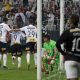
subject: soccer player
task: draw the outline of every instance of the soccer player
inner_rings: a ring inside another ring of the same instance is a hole
[[[18,63],[18,67],[20,70],[21,66],[21,62],[22,50],[22,46],[20,41],[21,37],[22,35],[23,37],[23,33],[20,31],[13,31],[11,34],[11,43],[10,50],[11,48],[12,58],[13,64],[15,64],[15,60],[17,56]],[[14,27],[17,28],[17,26]],[[25,36],[25,35],[24,34],[24,36]]]
[[[42,65],[46,67],[44,67],[46,72],[47,74],[48,72],[48,63],[49,61],[52,65],[53,64],[56,58],[57,54],[56,42],[53,40],[51,40],[49,35],[46,35],[43,37],[44,41],[43,47],[44,49],[43,62],[44,65]]]
[[[20,30],[25,32],[26,36],[26,43],[25,47],[26,53],[26,58],[28,66],[28,71],[30,67],[30,53],[34,51],[34,46],[37,40],[37,29],[34,25],[33,27],[33,20],[31,18],[29,21],[29,25],[24,27],[20,28]],[[36,59],[34,59],[35,61],[35,67],[37,64],[36,63]],[[36,58],[36,53],[34,53],[34,57]]]
[[[7,18],[3,18],[3,21],[0,25],[0,67],[1,65],[1,60],[3,55],[3,68],[7,68],[7,46],[8,48],[7,41],[7,37],[6,36],[9,31],[11,31],[11,30],[7,24],[8,19]]]
[[[65,67],[67,80],[78,80],[79,76],[80,62],[80,29],[78,28],[79,16],[78,16],[74,14],[72,15],[71,16],[69,20],[70,25],[70,29],[67,30],[63,32],[63,33],[60,37],[56,45],[57,45],[58,50],[59,50],[64,57],[65,63],[64,62]],[[61,46],[62,44],[63,46],[64,47]]]

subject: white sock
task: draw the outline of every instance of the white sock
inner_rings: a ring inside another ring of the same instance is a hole
[[[16,59],[16,57],[14,56],[12,56],[12,59]]]
[[[21,57],[18,57],[18,68],[22,67],[21,66]]]
[[[15,64],[16,57],[14,56],[12,56],[12,64]]]
[[[7,62],[7,54],[3,54],[3,66],[6,66]]]
[[[0,62],[2,58],[2,54],[0,54]]]
[[[27,53],[26,56],[27,64],[30,64],[30,53]]]
[[[37,64],[37,53],[34,53],[34,60],[36,66]]]

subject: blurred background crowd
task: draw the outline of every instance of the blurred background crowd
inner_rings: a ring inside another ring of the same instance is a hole
[[[34,0],[1,0],[3,1],[0,0],[0,22],[2,22],[3,17],[7,17],[8,19],[8,24],[12,29],[14,25],[18,25],[20,27],[24,27],[22,26],[28,25],[29,21],[29,19],[32,19],[33,21],[34,26],[36,23],[36,16],[37,18],[36,13],[36,9],[35,11],[36,7],[36,1]]]
[[[52,30],[59,30],[60,26],[60,0],[42,0],[44,1],[43,4],[43,22],[46,23],[47,23],[46,28],[51,31]],[[68,18],[69,18],[71,14],[76,14],[80,15],[80,1],[78,0],[64,0],[65,4],[64,2],[64,15],[65,21],[64,19],[65,23],[65,28],[69,25],[67,24],[68,22]],[[45,20],[45,18],[46,18],[46,19]],[[47,20],[47,21],[46,22],[46,20]]]
[[[33,20],[33,24],[36,25],[37,21],[36,23],[37,15],[37,0],[0,0],[0,21],[1,23],[4,16],[5,18],[5,15],[8,19],[8,24],[12,29],[14,25],[18,25],[20,27],[24,27],[22,26],[28,25],[29,21],[29,19],[32,19]],[[42,26],[44,33],[47,31],[51,31],[49,32],[56,30],[58,30],[59,32],[60,26],[60,0],[42,0],[42,20],[43,26]],[[64,12],[65,16],[64,14],[65,20],[64,20],[65,22],[65,30],[68,26],[68,19],[70,16],[70,15],[74,13],[80,15],[80,1],[78,0],[63,0],[65,1],[65,5],[64,10],[65,14]]]

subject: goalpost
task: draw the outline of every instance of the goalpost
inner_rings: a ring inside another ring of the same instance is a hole
[[[37,0],[37,80],[41,80],[42,78],[41,65],[41,55],[42,41],[42,30],[41,32],[42,26],[42,0]]]
[[[41,54],[40,56],[42,45],[42,34],[41,30],[42,26],[42,0],[37,0],[37,80],[41,80],[42,78],[41,65]],[[64,30],[64,0],[60,0],[60,36]],[[62,55],[60,55],[60,64],[59,69],[62,70],[63,70],[63,62]]]
[[[64,29],[64,0],[60,0],[60,35],[63,33]],[[60,53],[60,62],[59,69],[62,70],[63,70],[63,57]]]

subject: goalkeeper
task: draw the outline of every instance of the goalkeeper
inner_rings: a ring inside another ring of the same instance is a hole
[[[44,50],[43,61],[43,68],[47,74],[48,72],[48,64],[54,65],[53,64],[56,59],[56,57],[59,61],[59,58],[57,58],[57,51],[58,53],[56,46],[56,42],[53,40],[51,40],[49,35],[45,35],[43,38],[44,42],[43,46],[45,51]],[[52,69],[51,68],[51,70],[52,70]]]

